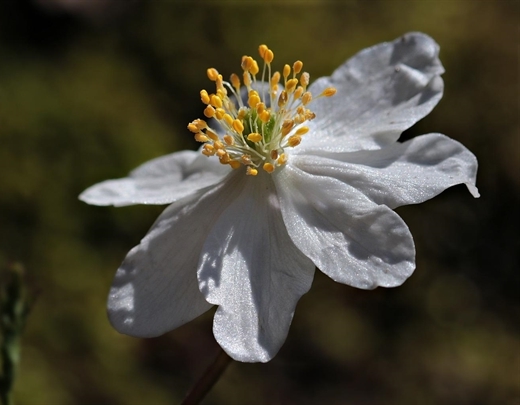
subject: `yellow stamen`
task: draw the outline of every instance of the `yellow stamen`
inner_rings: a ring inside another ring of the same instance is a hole
[[[228,126],[232,126],[234,120],[233,119],[230,115],[226,113],[223,117],[223,119]]]
[[[261,44],[263,45],[260,45],[258,50],[260,55],[262,59],[264,59],[266,51],[268,50],[268,48],[265,44]]]
[[[295,135],[303,135],[307,133],[308,133],[309,129],[308,127],[304,126],[302,127],[301,127],[296,131]]]
[[[246,170],[246,174],[252,176],[256,176],[258,174],[258,170],[253,168],[250,166],[248,166]]]
[[[230,146],[234,145],[234,141],[233,137],[228,134],[225,134],[223,138],[225,143]]]
[[[209,104],[210,100],[210,98],[206,90],[201,90],[200,94],[201,98],[201,101],[205,104]]]
[[[255,143],[258,142],[260,142],[262,139],[262,135],[258,133],[252,133],[247,136],[247,139]]]
[[[197,142],[201,142],[203,143],[209,141],[209,138],[205,135],[204,134],[199,132],[200,133],[196,133],[194,137]]]
[[[195,133],[199,132],[199,128],[197,128],[197,126],[193,123],[189,123],[187,127],[189,131]]]
[[[274,53],[269,49],[267,49],[264,54],[264,59],[265,63],[269,64],[273,61],[274,57]]]
[[[288,93],[292,93],[293,92],[295,88],[298,83],[298,80],[296,79],[291,79],[287,81],[286,86],[286,90]]]
[[[293,70],[294,74],[298,74],[302,70],[303,64],[304,63],[298,60],[293,65]]]
[[[238,91],[240,87],[240,80],[238,76],[234,73],[233,73],[230,78],[230,80],[234,88]]]
[[[209,129],[206,130],[206,135],[215,142],[219,140],[219,138],[217,134],[211,130]]]
[[[211,118],[215,115],[215,109],[210,105],[208,105],[204,110],[204,114],[206,117]]]
[[[221,120],[224,116],[226,113],[224,109],[222,108],[217,108],[215,111],[215,117],[219,120]]]
[[[222,99],[216,95],[211,95],[210,100],[211,105],[215,107],[216,108],[221,108],[222,106]]]
[[[251,108],[255,108],[258,103],[260,103],[260,99],[261,101],[259,94],[255,91],[251,91],[249,96],[248,103]]]
[[[241,163],[240,162],[235,160],[232,160],[227,163],[234,169],[239,169],[237,168],[241,167]]]
[[[275,168],[273,164],[269,163],[265,163],[263,166],[263,168],[266,172],[271,173],[275,170]]]
[[[294,147],[300,144],[301,142],[301,137],[298,135],[294,135],[290,137],[289,137],[288,141],[288,145],[292,147]]]
[[[265,123],[269,122],[270,118],[270,114],[269,110],[264,110],[263,112],[259,114],[259,117],[262,122]]]
[[[207,68],[207,75],[210,81],[217,81],[219,74],[217,70],[213,68],[209,68],[208,70]]]
[[[290,75],[290,71],[291,69],[289,65],[287,64],[285,64],[283,70],[283,76],[286,81],[288,77]]]
[[[300,77],[300,83],[304,89],[308,86],[310,80],[310,76],[309,73],[305,72],[303,72]]]
[[[241,121],[237,119],[235,119],[232,124],[233,128],[240,134],[242,134],[244,127]]]
[[[301,101],[303,105],[305,105],[309,104],[312,100],[312,94],[309,92],[305,92],[302,97]]]
[[[326,89],[320,94],[326,97],[330,97],[336,94],[337,90],[335,88],[331,87],[330,87]]]

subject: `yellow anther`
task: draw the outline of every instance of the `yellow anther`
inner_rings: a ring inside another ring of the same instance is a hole
[[[248,111],[249,110],[245,107],[241,107],[238,112],[237,117],[237,119],[242,120],[243,120],[246,115],[247,115]]]
[[[248,88],[250,87],[251,83],[251,77],[250,75],[247,71],[243,73],[243,77],[244,85]]]
[[[326,89],[321,93],[322,96],[329,97],[333,96],[337,91],[334,87],[330,87]]]
[[[230,146],[234,145],[234,138],[228,134],[224,135],[223,139],[226,144]]]
[[[305,119],[307,120],[311,120],[315,118],[316,116],[317,115],[313,112],[309,110],[306,110],[305,115]]]
[[[210,98],[206,90],[202,90],[200,91],[201,101],[205,104],[209,104],[210,100]]]
[[[292,93],[293,92],[295,88],[298,83],[298,80],[296,79],[291,79],[287,81],[286,86],[286,90],[288,93]]]
[[[241,86],[239,77],[234,73],[232,75],[231,73],[230,79],[231,83],[234,88],[238,90],[240,87]]]
[[[218,141],[219,139],[218,135],[213,131],[209,129],[206,129],[206,133],[205,134],[214,141]]]
[[[309,73],[305,72],[303,72],[300,77],[300,83],[304,88],[305,89],[308,85],[310,80],[310,76]]]
[[[255,108],[257,105],[261,100],[257,92],[255,91],[251,91],[249,96],[248,103],[251,108]]]
[[[264,59],[266,51],[268,50],[268,48],[265,44],[261,44],[263,45],[260,45],[258,50],[261,58]]]
[[[212,94],[210,97],[210,101],[211,105],[217,108],[221,108],[222,106],[222,99],[216,95]]]
[[[235,119],[232,123],[232,128],[240,134],[242,134],[244,127],[241,121],[237,119]]]
[[[294,74],[299,74],[303,67],[303,62],[302,62],[298,60],[293,65],[293,70]]]
[[[208,105],[204,110],[204,114],[206,117],[211,118],[215,115],[215,109],[210,105]]]
[[[232,160],[227,163],[234,169],[239,169],[237,168],[241,167],[241,163],[235,160]]]
[[[282,153],[277,160],[278,165],[282,165],[286,163],[287,162],[287,158],[285,154],[283,153]]]
[[[303,135],[309,132],[309,128],[305,126],[302,127],[301,127],[296,131],[295,135]]]
[[[212,145],[208,144],[205,144],[203,148],[202,153],[206,155],[207,156],[213,156],[215,153],[215,149]]]
[[[278,105],[279,107],[283,107],[286,103],[288,98],[287,93],[285,90],[283,90],[280,95],[278,101]]]
[[[302,86],[298,86],[294,93],[294,99],[299,99],[302,95],[304,91],[303,87]]]
[[[253,63],[250,69],[251,74],[255,75],[258,74],[259,70],[258,64],[256,60],[253,59]]]
[[[211,68],[207,69],[207,75],[209,79],[209,80],[213,81],[217,81],[219,75],[218,71],[214,68]]]
[[[252,163],[251,156],[246,154],[244,155],[242,155],[240,159],[241,159],[242,164],[246,165],[250,165]]]
[[[301,137],[298,135],[294,135],[290,137],[289,137],[288,141],[288,145],[292,147],[294,147],[300,144],[301,142]]]
[[[243,56],[241,66],[244,71],[250,71],[254,64],[254,61],[252,57],[248,56]]]
[[[215,117],[219,120],[221,120],[226,113],[224,109],[222,108],[217,108],[215,113]]]
[[[305,105],[309,104],[312,100],[312,94],[309,92],[305,92],[302,97],[301,101],[303,105]]]
[[[199,132],[199,128],[193,123],[189,123],[187,127],[190,132],[195,133]]]
[[[194,137],[197,142],[201,142],[203,143],[209,141],[209,138],[201,132],[197,133],[196,133]]]
[[[276,160],[278,157],[278,151],[276,150],[272,150],[270,153],[270,155],[271,159]]]
[[[266,172],[271,173],[275,170],[275,168],[273,164],[269,163],[265,163],[263,166],[263,168]]]
[[[231,161],[230,156],[226,153],[220,157],[219,158],[221,164],[227,164]]]
[[[226,113],[223,117],[223,119],[228,126],[232,126],[233,122],[233,118],[228,114]]]
[[[254,168],[253,168],[250,166],[248,166],[246,170],[246,174],[252,176],[256,176],[258,174],[258,170]]]
[[[265,123],[269,122],[270,118],[270,112],[268,110],[264,110],[263,112],[259,114],[259,117],[262,122]]]
[[[196,119],[191,123],[193,124],[200,130],[207,128],[207,124],[204,120],[200,119]]]
[[[265,110],[265,104],[262,102],[261,102],[256,105],[256,110],[258,115],[262,114]]]
[[[280,80],[280,74],[277,70],[272,76],[271,81],[271,87],[272,87],[278,84]]]
[[[283,136],[287,135],[292,129],[294,125],[294,121],[292,120],[287,120],[283,122],[282,127],[282,132],[281,130],[282,136]]]
[[[262,135],[258,133],[250,133],[247,137],[247,139],[254,143],[259,142],[262,140]]]
[[[218,89],[216,93],[217,96],[223,100],[226,98],[227,92],[224,91],[224,89]]]
[[[265,52],[264,56],[263,60],[264,58],[265,63],[269,64],[273,61],[274,57],[274,53],[269,49],[268,48]]]
[[[217,150],[225,150],[225,147],[223,143],[219,140],[218,140],[214,142],[213,145]]]
[[[291,69],[289,65],[287,64],[285,64],[283,70],[283,76],[286,81],[287,79],[287,78],[290,74]]]
[[[223,83],[223,76],[220,74],[218,74],[216,81],[216,86],[217,90],[221,90],[222,91],[226,94],[227,94],[227,90],[224,88]]]

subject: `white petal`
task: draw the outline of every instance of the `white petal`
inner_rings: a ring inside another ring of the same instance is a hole
[[[291,238],[297,247],[314,262],[319,269],[336,281],[359,288],[370,289],[380,286],[391,287],[401,285],[412,273],[415,266],[415,252],[413,240],[407,226],[397,214],[384,205],[376,205],[360,192],[348,185],[327,177],[311,175],[300,170],[289,162],[284,169],[274,172],[283,218]]]
[[[200,288],[208,301],[219,306],[214,319],[214,335],[225,351],[236,360],[247,362],[266,362],[276,354],[285,340],[293,315],[297,301],[311,287],[315,266],[294,245],[288,235],[280,213],[279,205],[270,176],[260,172],[257,177],[249,179],[242,193],[222,215],[206,241],[198,273]]]
[[[97,184],[84,191],[79,198],[87,203],[95,205],[108,205],[121,206],[137,204],[169,204],[193,193],[202,188],[216,183],[229,172],[229,167],[221,164],[215,159],[208,158],[195,151],[181,151],[154,159],[140,166],[131,172],[128,177],[114,180],[108,180]]]
[[[130,251],[116,274],[108,299],[108,310],[110,321],[115,328],[122,333],[140,337],[151,337],[160,335],[181,325],[200,315],[211,307],[199,290],[196,272],[204,240],[220,214],[235,196],[231,182],[218,185],[208,191],[200,192],[169,206],[161,215],[141,243]]]
[[[442,97],[443,82],[440,76],[444,70],[438,58],[438,46],[433,39],[421,33],[410,33],[392,42],[385,43],[363,50],[337,69],[331,77],[320,78],[310,86],[310,91],[316,96],[326,88],[332,86],[338,90],[335,96],[328,98],[320,98],[311,104],[311,108],[316,114],[316,118],[308,124],[311,130],[294,153],[304,153],[307,148],[322,148],[326,150],[347,151],[366,149],[375,149],[395,141],[403,131],[428,114]]]
[[[403,143],[396,143],[382,149],[341,153],[330,153],[316,150],[316,156],[291,156],[291,163],[301,169],[314,175],[333,177],[356,188],[377,204],[385,204],[392,208],[403,205],[420,203],[432,198],[451,186],[465,184],[474,197],[479,197],[478,191],[475,186],[477,169],[477,161],[475,156],[461,144],[441,134],[427,134]]]

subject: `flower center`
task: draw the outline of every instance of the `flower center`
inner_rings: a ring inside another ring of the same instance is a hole
[[[197,119],[188,125],[188,129],[195,134],[196,141],[204,143],[202,153],[207,156],[217,155],[222,164],[229,164],[234,170],[245,165],[246,174],[256,176],[260,167],[270,174],[288,161],[284,149],[295,147],[300,144],[302,137],[310,130],[304,123],[315,118],[315,114],[307,107],[314,101],[312,94],[307,90],[310,76],[306,71],[302,73],[303,63],[297,60],[292,67],[284,65],[282,75],[278,72],[271,73],[271,63],[274,58],[273,52],[265,45],[260,45],[259,53],[264,62],[261,81],[256,80],[259,69],[257,61],[249,56],[242,56],[242,83],[237,74],[232,74],[228,83],[214,67],[207,70],[208,78],[216,84],[216,93],[209,94],[205,89],[200,92],[202,102],[206,105],[204,112],[205,117],[216,120],[222,131],[211,128],[205,120]],[[337,90],[331,87],[326,89],[316,98],[333,96]],[[283,75],[283,89],[279,84]],[[264,81],[267,74],[268,84]],[[228,97],[228,90],[233,97]]]

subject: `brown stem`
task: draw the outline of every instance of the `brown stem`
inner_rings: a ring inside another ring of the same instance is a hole
[[[200,403],[215,384],[216,383],[232,360],[221,348],[217,356],[213,363],[208,368],[188,393],[183,401],[181,405],[195,405]]]

